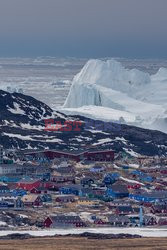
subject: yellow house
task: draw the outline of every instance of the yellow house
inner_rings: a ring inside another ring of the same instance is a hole
[[[100,203],[99,202],[98,200],[94,200],[86,198],[80,198],[79,200],[78,198],[77,205],[84,206],[92,206]]]

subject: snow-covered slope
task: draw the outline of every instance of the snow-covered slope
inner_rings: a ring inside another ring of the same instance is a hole
[[[73,109],[73,113],[77,112],[78,114],[81,107],[85,107],[81,113],[86,115],[85,109],[88,110],[91,104],[91,110],[93,110],[92,106],[98,106],[110,108],[113,110],[117,111],[120,116],[118,120],[122,117],[126,123],[153,129],[158,129],[167,132],[166,124],[167,110],[167,69],[160,69],[156,74],[151,76],[147,73],[145,73],[136,69],[129,70],[124,68],[120,63],[114,60],[103,61],[99,60],[89,60],[81,71],[75,76],[68,96],[62,110],[64,112],[72,112],[71,108]],[[107,109],[103,109],[103,114],[101,119],[108,120],[114,119],[108,115]],[[95,112],[93,112],[93,117],[96,118]],[[132,117],[130,121],[126,117]],[[117,120],[116,116],[114,120]]]

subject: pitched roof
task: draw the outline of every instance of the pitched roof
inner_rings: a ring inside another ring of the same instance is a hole
[[[50,219],[51,219],[53,223],[58,222],[67,222],[68,223],[73,221],[78,222],[82,222],[81,218],[77,215],[74,216],[70,215],[71,216],[67,215],[57,215],[55,216],[51,216]]]
[[[113,215],[109,215],[108,217],[108,221],[111,223],[115,222],[124,223],[129,223],[130,221],[128,217],[126,216],[124,216],[120,215],[122,216]]]
[[[22,201],[25,203],[28,202],[32,202],[32,203],[36,201],[36,200],[39,196],[40,195],[32,194],[27,194],[29,195],[25,195],[22,197]]]
[[[125,185],[121,185],[115,184],[111,186],[111,188],[114,192],[123,193],[128,193],[128,190],[126,186]]]
[[[121,212],[125,212],[123,213],[129,212],[133,212],[133,210],[131,206],[118,206],[118,210]]]

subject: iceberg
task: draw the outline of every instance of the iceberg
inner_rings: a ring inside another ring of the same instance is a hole
[[[113,110],[122,114],[122,118],[128,125],[130,120],[126,117],[133,117],[130,124],[132,124],[146,128],[157,129],[167,132],[166,124],[167,112],[167,69],[162,68],[154,75],[150,75],[147,73],[134,69],[126,69],[120,63],[113,59],[105,61],[99,60],[89,60],[78,74],[73,79],[71,88],[67,98],[61,111],[68,113],[79,114],[80,111],[82,115],[87,115],[89,109],[89,117],[92,113],[93,119],[99,117],[98,111],[96,117],[96,113],[93,109],[97,111],[97,107],[103,108],[101,119],[110,120],[111,117],[106,117],[109,113],[108,109],[110,109],[114,115]],[[118,114],[115,119],[118,120]],[[111,114],[113,120],[114,117]]]

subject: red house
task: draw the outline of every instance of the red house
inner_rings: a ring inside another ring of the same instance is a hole
[[[86,160],[93,161],[104,161],[108,162],[109,161],[113,161],[114,159],[114,151],[112,150],[104,150],[102,151],[89,151],[84,153],[84,157]]]
[[[128,189],[137,189],[141,188],[141,184],[135,183],[129,183],[127,186]]]
[[[165,204],[155,204],[157,205],[153,205],[151,211],[153,212],[151,213],[157,214],[155,213],[167,214],[167,205]]]
[[[34,188],[38,188],[40,185],[41,184],[41,180],[33,179],[24,179],[20,180],[17,184],[17,188],[20,188],[25,190],[30,191]]]
[[[42,151],[27,153],[24,155],[30,155],[37,158],[46,157],[51,160],[52,160],[56,158],[60,158],[73,160],[78,162],[84,159],[86,160],[93,161],[113,161],[114,159],[114,152],[113,150],[109,150],[91,151],[75,152],[71,151],[67,152],[66,151],[50,150],[45,150],[47,151]]]
[[[53,216],[47,217],[45,221],[44,222],[44,226],[48,228],[54,228],[58,227],[59,228],[64,227],[62,228],[71,227],[85,227],[86,225],[79,216],[73,216],[69,215],[71,216],[65,215],[56,215],[58,216]]]
[[[37,188],[33,187],[30,191],[30,193],[34,194],[38,194],[47,193],[47,189],[43,188],[44,187],[39,187]]]
[[[94,224],[99,225],[103,225],[108,224],[106,222],[101,219],[98,218],[94,220]]]

